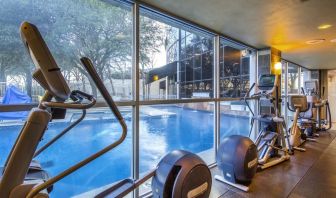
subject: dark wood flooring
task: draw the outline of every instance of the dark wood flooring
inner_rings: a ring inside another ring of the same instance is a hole
[[[213,184],[210,197],[217,198],[231,198],[250,197],[281,198],[286,197],[295,198],[336,197],[336,131],[332,131],[327,132],[323,132],[317,140],[317,142],[308,142],[303,146],[306,148],[306,152],[295,151],[290,160],[278,165],[257,173],[253,180],[248,194],[235,188],[217,181],[213,179]],[[212,171],[212,175],[221,174],[218,168],[214,168]]]

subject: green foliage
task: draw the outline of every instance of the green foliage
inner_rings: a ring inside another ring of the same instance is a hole
[[[113,89],[112,79],[130,78],[132,55],[132,42],[133,34],[132,30],[133,26],[131,8],[117,3],[113,4],[95,0],[42,0],[38,1],[28,0],[2,0],[0,10],[0,56],[0,82],[6,80],[6,76],[11,75],[21,75],[26,77],[31,76],[34,67],[29,59],[21,41],[18,30],[22,21],[28,21],[37,25],[51,50],[57,62],[62,69],[68,81],[72,81],[84,78],[87,74],[82,68],[79,61],[80,57],[86,56],[92,59],[101,78],[109,80]],[[157,39],[161,40],[162,30],[152,20],[144,20],[142,26],[141,59],[145,66],[150,60],[150,52],[157,51],[158,44]],[[96,90],[92,87],[92,92],[96,95]]]

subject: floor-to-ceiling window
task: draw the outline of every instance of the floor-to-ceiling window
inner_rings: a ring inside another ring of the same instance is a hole
[[[193,152],[198,154],[209,164],[214,163],[214,104],[205,100],[207,100],[214,97],[214,79],[213,75],[214,65],[214,35],[204,31],[189,27],[178,21],[175,21],[160,14],[150,11],[145,8],[140,8],[140,32],[139,36],[140,40],[139,87],[140,100],[147,101],[147,105],[140,105],[139,123],[140,127],[139,132],[139,173],[141,174],[155,167],[156,165],[163,156],[174,149],[181,149]],[[146,192],[146,186],[150,191],[149,185],[144,185],[139,193]],[[147,37],[156,38],[154,42],[148,43]],[[148,28],[149,25],[158,28],[153,33],[153,28]],[[196,99],[200,100],[205,102],[192,102]],[[189,100],[187,103],[182,100]]]
[[[61,69],[64,76],[71,89],[78,89],[96,96],[101,107],[105,105],[95,86],[93,86],[88,74],[81,65],[79,58],[83,56],[89,57],[93,62],[97,71],[111,95],[117,101],[132,101],[132,26],[132,5],[118,2],[67,0],[50,0],[36,1],[2,0],[0,8],[1,25],[0,36],[0,102],[5,104],[38,102],[45,92],[32,78],[34,64],[30,59],[20,38],[19,29],[21,22],[27,21],[36,25],[39,29]],[[86,117],[81,123],[39,155],[37,159],[50,175],[54,176],[99,150],[110,144],[118,138],[121,130],[116,119],[112,115],[109,109],[105,107],[89,109]],[[68,197],[89,191],[127,177],[131,176],[132,154],[132,109],[129,105],[120,108],[128,127],[128,135],[126,139],[120,146],[76,172],[63,179],[55,184],[51,197]],[[15,112],[0,112],[0,162],[2,166],[26,118],[28,111],[19,113]],[[43,145],[80,117],[81,111],[69,110],[65,119],[52,121],[39,145]]]
[[[314,80],[319,80],[320,77],[319,73],[320,74],[319,70],[312,70],[311,73],[311,79]]]
[[[305,68],[301,67],[301,71],[300,82],[300,93],[303,94],[302,89],[303,87],[304,89],[304,84],[305,82],[310,80],[312,79],[311,76],[311,72],[313,72]]]
[[[223,139],[223,138],[233,134],[237,134],[247,136],[249,135],[250,117],[250,113],[245,103],[242,99],[247,93],[251,84],[254,82],[255,75],[253,75],[254,61],[254,52],[247,48],[233,43],[224,39],[220,39],[219,64],[219,88],[220,92],[219,97],[227,100],[220,103],[220,138]],[[252,103],[253,101],[247,101]]]
[[[213,66],[214,54],[213,35],[194,29],[173,21],[164,17],[142,9],[140,14],[140,63],[139,68],[140,76],[140,97],[142,100],[165,99],[207,98],[213,98]],[[151,43],[148,38],[153,38]]]
[[[288,85],[287,90],[288,94],[298,94],[299,92],[299,88],[300,84],[299,79],[299,66],[296,65],[291,63],[288,63],[287,68],[287,75]]]
[[[319,71],[317,70],[310,70],[306,68],[284,60],[282,62],[282,85],[281,83],[282,96],[283,100],[282,101],[281,113],[287,118],[287,124],[289,128],[292,123],[292,117],[294,113],[288,110],[287,105],[289,95],[302,94],[308,94],[303,91],[305,81],[315,80],[319,81]]]

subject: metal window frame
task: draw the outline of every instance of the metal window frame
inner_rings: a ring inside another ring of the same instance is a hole
[[[214,109],[214,138],[215,156],[217,155],[217,151],[220,143],[220,93],[220,85],[219,87],[220,79],[220,65],[219,60],[220,54],[220,38],[218,35],[214,37],[214,73],[213,71],[214,77],[213,75],[214,81],[214,98],[216,99]]]
[[[133,95],[132,110],[133,108],[132,115],[132,158],[131,167],[132,175],[131,173],[133,179],[138,179],[140,176],[140,172],[139,168],[140,166],[140,162],[139,155],[140,157],[139,134],[140,133],[139,126],[140,120],[139,115],[140,117],[140,111],[138,103],[140,99],[140,71],[139,67],[140,51],[140,33],[139,28],[140,20],[139,7],[138,3],[134,3],[132,8],[133,26],[132,35],[133,33],[133,52],[132,59],[133,65],[132,63],[133,71],[132,75],[133,91]],[[132,192],[132,197],[139,197],[139,190],[138,188]]]
[[[284,92],[285,94],[284,99],[285,101],[284,116],[286,119],[286,123],[288,123],[288,118],[289,120],[288,115],[287,103],[288,101],[288,62],[285,62],[285,70],[284,68],[285,73],[283,74],[285,79]]]

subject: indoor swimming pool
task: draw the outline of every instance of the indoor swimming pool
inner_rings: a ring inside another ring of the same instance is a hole
[[[151,106],[150,109],[140,108],[140,133],[139,137],[140,157],[139,164],[140,172],[143,173],[154,167],[165,153],[178,148],[190,151],[195,153],[199,153],[213,149],[208,155],[214,155],[214,113],[207,111],[203,111],[190,109],[177,106]],[[110,113],[98,113],[94,110],[89,112],[87,118],[57,142],[46,150],[37,158],[45,169],[53,176],[57,174],[119,138],[120,134],[120,128]],[[132,148],[132,113],[130,107],[129,110],[123,110],[122,113],[125,118],[128,128],[128,134],[126,140],[119,146],[73,174],[65,178],[56,184],[51,195],[53,197],[68,197],[83,193],[127,177],[131,177]],[[221,114],[221,137],[233,134],[248,134],[249,126],[249,121],[248,117],[237,116]],[[4,164],[10,150],[22,126],[15,124],[8,126],[2,123],[0,127],[0,163]],[[66,121],[58,121],[50,123],[49,127],[40,145],[41,146],[57,134],[69,124],[70,120]],[[76,113],[71,120],[76,120],[80,115]]]

